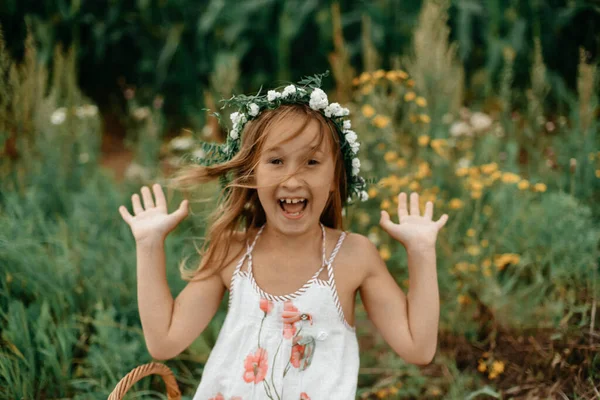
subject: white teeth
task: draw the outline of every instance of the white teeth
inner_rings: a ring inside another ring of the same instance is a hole
[[[301,199],[279,199],[280,202],[284,202],[289,204],[293,204],[305,201],[307,199],[303,199],[303,198]]]

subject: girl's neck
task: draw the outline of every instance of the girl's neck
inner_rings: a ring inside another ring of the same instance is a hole
[[[267,248],[276,253],[297,254],[301,254],[312,253],[317,250],[321,255],[323,239],[323,235],[320,224],[315,225],[305,232],[297,235],[287,235],[267,223],[258,241]]]

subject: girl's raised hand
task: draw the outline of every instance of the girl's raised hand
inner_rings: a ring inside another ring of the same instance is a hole
[[[399,225],[391,222],[389,214],[385,211],[381,211],[380,225],[389,235],[400,242],[407,248],[413,246],[435,246],[439,230],[444,226],[448,219],[448,214],[442,215],[439,220],[433,222],[433,204],[430,200],[426,203],[424,216],[420,216],[419,203],[419,195],[415,192],[411,193],[410,202],[410,215],[407,206],[407,194],[402,192],[398,198],[398,207]]]
[[[143,201],[143,208],[140,201],[140,197],[137,193],[132,196],[132,201],[134,216],[131,215],[125,206],[120,206],[119,211],[123,219],[130,227],[137,243],[152,240],[163,241],[166,237],[188,214],[188,200],[183,200],[177,210],[170,214],[168,213],[167,204],[163,191],[159,184],[153,184],[153,189],[156,202],[154,200],[151,192],[149,188],[145,186],[141,188],[141,192]]]

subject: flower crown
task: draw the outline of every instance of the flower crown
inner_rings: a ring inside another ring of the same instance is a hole
[[[280,90],[269,90],[266,95],[261,95],[261,90],[254,96],[239,95],[220,101],[226,104],[220,108],[232,107],[238,110],[229,115],[233,125],[224,144],[202,142],[203,157],[197,160],[202,165],[209,165],[230,161],[239,150],[241,142],[241,134],[245,125],[249,121],[258,117],[262,111],[274,109],[284,104],[308,104],[311,109],[318,111],[333,122],[339,135],[346,173],[348,192],[348,202],[352,202],[355,197],[363,201],[369,200],[366,190],[366,181],[359,175],[360,169],[360,160],[356,157],[360,146],[357,135],[351,128],[351,121],[343,118],[349,116],[349,110],[336,103],[329,104],[326,93],[320,88],[322,78],[328,76],[329,70],[324,73],[304,78],[295,85],[291,84]],[[221,183],[224,187],[230,181],[230,177],[221,177]],[[217,118],[221,122],[219,113],[213,113]]]

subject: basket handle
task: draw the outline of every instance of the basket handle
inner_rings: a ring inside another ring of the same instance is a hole
[[[159,374],[164,381],[166,386],[168,400],[181,400],[181,394],[174,376],[172,372],[165,364],[152,362],[137,367],[128,373],[116,386],[107,400],[122,400],[122,399],[126,393],[136,382],[145,377],[154,374]]]

